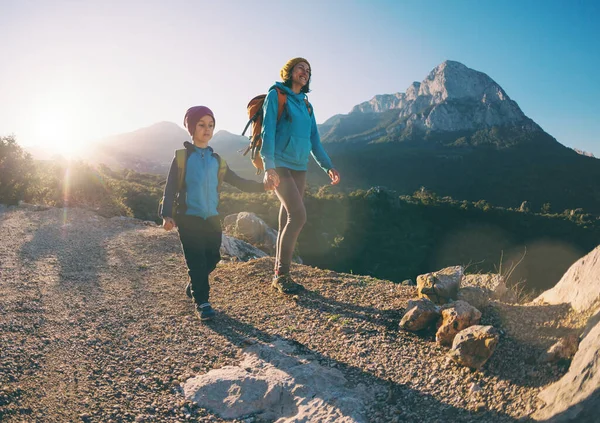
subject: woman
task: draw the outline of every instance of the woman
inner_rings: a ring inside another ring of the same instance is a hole
[[[322,147],[314,114],[306,98],[311,77],[311,66],[305,58],[295,58],[288,61],[281,70],[280,75],[283,82],[277,82],[270,90],[263,105],[264,111],[261,154],[265,170],[264,182],[266,189],[274,189],[281,203],[279,217],[279,230],[276,249],[275,271],[272,286],[283,293],[294,293],[304,288],[293,280],[289,274],[292,257],[297,239],[306,220],[306,210],[303,202],[303,198],[306,182],[306,172],[310,152],[319,165],[328,175],[334,186],[340,182],[340,175],[333,167],[330,159]],[[286,104],[284,113],[278,121],[278,90],[286,94]]]

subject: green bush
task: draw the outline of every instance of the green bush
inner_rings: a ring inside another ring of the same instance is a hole
[[[0,137],[0,203],[10,204],[12,205],[16,204],[23,199],[33,179],[32,158],[17,144],[14,136],[7,136],[5,137]]]

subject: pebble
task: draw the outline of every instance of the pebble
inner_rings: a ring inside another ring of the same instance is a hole
[[[477,393],[481,391],[483,389],[478,384],[473,382],[470,386],[469,389],[470,393]]]

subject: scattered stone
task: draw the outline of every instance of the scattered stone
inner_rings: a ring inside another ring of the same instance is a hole
[[[477,393],[481,391],[482,389],[477,383],[473,382],[470,386],[469,388],[469,392],[473,394],[473,393]]]
[[[429,273],[417,276],[417,289],[419,297],[425,297],[437,304],[442,305],[457,299],[457,295],[464,272],[463,266],[454,266],[445,268],[436,272]]]
[[[457,301],[441,307],[441,314],[442,318],[438,325],[438,329],[436,335],[436,341],[439,345],[448,346],[452,345],[455,335],[459,332],[473,325],[478,324],[481,318],[481,312],[469,304],[463,301]]]
[[[543,363],[556,362],[560,360],[569,360],[576,354],[579,344],[579,337],[575,334],[571,334],[571,335],[561,338],[544,353],[541,356],[539,361]]]
[[[448,354],[453,360],[460,364],[477,370],[481,368],[492,355],[499,341],[499,333],[491,326],[473,325],[459,332],[455,337],[451,349]],[[474,383],[472,386],[479,386]]]
[[[506,301],[509,290],[508,289],[504,277],[498,274],[468,274],[470,275],[465,275],[461,282],[461,287],[476,287],[480,288],[486,292],[488,292],[493,299],[502,301]]]
[[[424,329],[437,321],[441,315],[439,307],[434,304],[433,302],[426,298],[420,298],[422,299],[408,301],[407,311],[401,320],[399,325],[401,329],[412,331],[418,331]]]
[[[416,286],[416,283],[411,279],[407,279],[401,282],[402,287],[403,286]]]
[[[457,295],[458,300],[464,301],[470,304],[479,310],[482,310],[488,306],[489,302],[489,295],[491,295],[482,288],[471,286],[467,286],[469,287],[460,288]]]

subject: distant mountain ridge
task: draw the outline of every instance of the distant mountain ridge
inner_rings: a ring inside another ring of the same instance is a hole
[[[88,161],[96,163],[102,163],[111,167],[122,168],[129,168],[141,172],[163,174],[167,174],[176,150],[183,148],[184,141],[192,141],[188,132],[173,122],[160,122],[153,125],[123,134],[118,134],[101,140],[94,144],[83,158]],[[237,173],[246,178],[256,178],[255,171],[247,157],[243,156],[240,152],[248,143],[248,138],[222,130],[215,133],[210,143],[211,147],[222,156]]]

